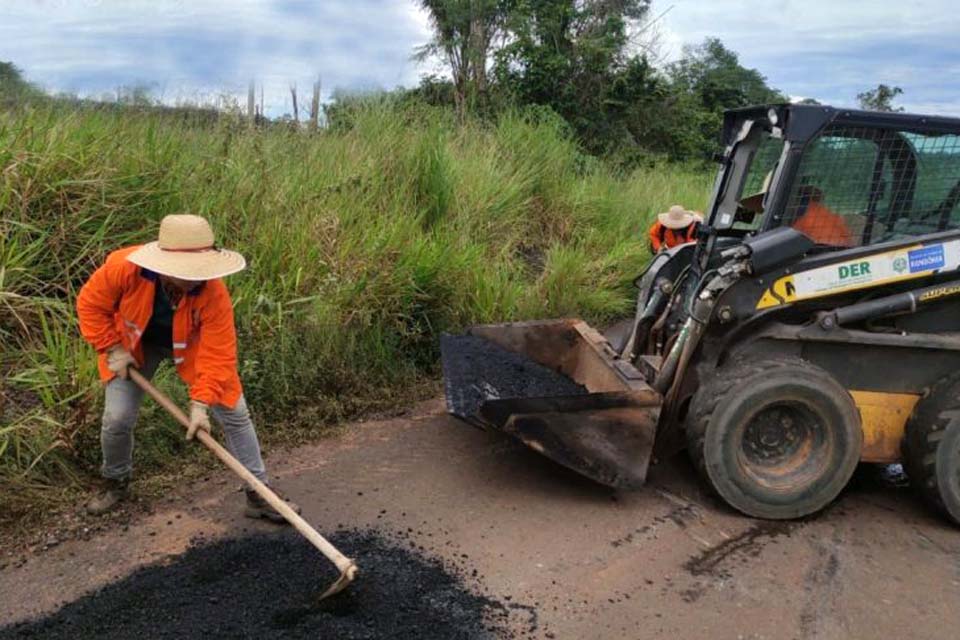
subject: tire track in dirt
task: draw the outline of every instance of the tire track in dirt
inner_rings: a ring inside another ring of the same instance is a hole
[[[829,637],[829,629],[834,628],[838,622],[843,626],[843,616],[840,603],[840,597],[842,593],[842,581],[839,576],[842,567],[841,562],[842,539],[838,527],[834,526],[830,539],[826,541],[818,537],[811,538],[809,542],[813,555],[813,560],[804,578],[804,605],[800,612],[799,628],[802,639],[813,640]]]
[[[694,580],[690,585],[678,592],[682,600],[687,603],[697,602],[711,587],[719,587],[735,578],[735,574],[753,559],[758,558],[770,543],[783,536],[789,536],[797,524],[773,521],[759,521],[738,534],[727,537],[719,543],[706,547],[700,552],[691,556],[681,566]]]
[[[758,557],[762,552],[768,543],[779,537],[789,535],[797,524],[778,521],[759,521],[742,532],[689,558],[682,567],[691,575],[697,577],[727,579],[732,577],[733,566],[736,562]]]

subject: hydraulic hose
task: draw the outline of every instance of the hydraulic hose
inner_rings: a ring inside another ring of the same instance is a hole
[[[701,291],[692,304],[688,317],[660,370],[659,374],[652,385],[655,390],[664,395],[669,402],[675,395],[689,363],[709,322],[719,294],[740,278],[740,269],[730,269],[714,277]]]
[[[659,312],[659,309],[672,292],[672,283],[664,277],[657,280],[649,300],[637,317],[635,321],[629,338],[620,355],[632,362],[636,355],[637,340],[643,327],[643,340],[648,337],[649,326]]]

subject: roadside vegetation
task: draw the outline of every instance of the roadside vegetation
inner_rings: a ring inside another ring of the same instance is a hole
[[[97,476],[100,394],[93,351],[79,338],[73,306],[77,290],[111,249],[153,239],[161,216],[174,212],[194,212],[211,218],[222,244],[240,250],[249,260],[248,270],[229,279],[238,322],[241,376],[266,443],[299,440],[364,411],[398,408],[424,393],[436,393],[438,334],[472,323],[576,315],[599,323],[630,311],[631,281],[648,258],[644,233],[651,215],[676,202],[702,208],[711,179],[708,170],[680,165],[620,171],[582,152],[563,120],[546,112],[507,112],[494,119],[458,121],[450,110],[386,98],[355,104],[340,124],[309,136],[285,127],[251,128],[232,118],[190,126],[170,114],[74,107],[53,101],[25,104],[0,112],[0,363],[0,518],[12,518]],[[139,475],[176,470],[181,459],[193,455],[176,427],[146,402],[137,433],[136,463]],[[185,395],[170,367],[160,374],[160,384],[182,401]]]

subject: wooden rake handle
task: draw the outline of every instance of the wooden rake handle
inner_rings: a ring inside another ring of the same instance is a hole
[[[277,511],[302,535],[336,566],[342,575],[349,575],[351,581],[356,571],[355,562],[341,553],[267,486],[248,470],[207,432],[201,429],[196,432],[195,437],[229,468],[270,504]],[[129,367],[128,371],[130,378],[176,419],[184,428],[189,428],[189,418],[174,402],[155,387],[133,367]]]

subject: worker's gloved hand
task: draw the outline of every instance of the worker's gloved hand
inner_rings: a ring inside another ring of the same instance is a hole
[[[122,345],[118,344],[109,348],[107,352],[107,363],[108,369],[122,379],[128,379],[128,367],[137,365],[136,361],[130,352],[128,352]]]
[[[191,401],[190,406],[189,425],[186,437],[188,441],[193,439],[198,429],[202,429],[208,433],[211,431],[211,425],[208,413],[208,406],[202,402],[196,401]]]

